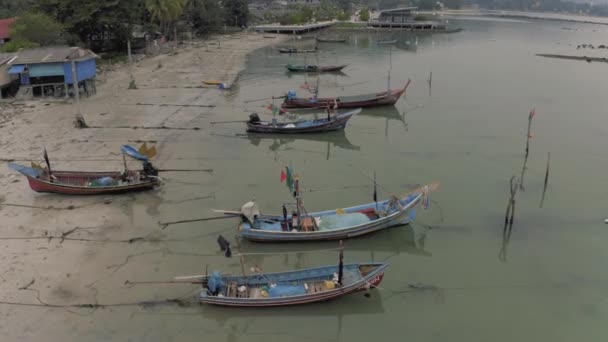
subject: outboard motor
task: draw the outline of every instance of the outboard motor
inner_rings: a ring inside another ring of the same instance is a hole
[[[297,97],[296,92],[295,90],[289,90],[287,94],[287,99],[290,100],[295,99]]]
[[[152,176],[157,177],[158,175],[158,170],[148,161],[144,161],[143,164],[143,174],[146,176]]]
[[[252,123],[258,123],[260,122],[260,118],[258,114],[257,113],[253,113],[249,115],[249,122]]]

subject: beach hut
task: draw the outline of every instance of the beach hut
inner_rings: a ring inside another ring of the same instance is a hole
[[[18,76],[20,86],[18,96],[24,98],[51,96],[68,96],[73,93],[73,84],[76,83],[80,92],[88,96],[95,93],[96,59],[99,57],[90,50],[77,47],[47,47],[30,49],[19,51],[16,59],[12,61],[11,65],[8,70],[9,74]]]

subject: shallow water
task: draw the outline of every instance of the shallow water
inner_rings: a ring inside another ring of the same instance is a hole
[[[289,192],[279,181],[280,167],[291,164],[301,178],[306,209],[314,211],[372,202],[371,176],[376,173],[382,198],[434,180],[442,182],[428,211],[420,209],[416,224],[346,241],[346,261],[384,260],[391,263],[383,282],[367,299],[361,292],[332,302],[293,308],[249,310],[208,307],[134,307],[99,310],[83,318],[57,309],[43,326],[50,336],[72,335],[88,340],[168,340],[266,341],[277,338],[289,341],[366,341],[372,339],[443,341],[583,340],[604,341],[608,333],[607,275],[600,261],[606,258],[604,217],[606,153],[606,65],[536,57],[535,53],[577,53],[576,45],[584,43],[603,44],[607,26],[534,21],[450,20],[465,31],[447,35],[410,36],[399,33],[346,33],[348,44],[320,44],[319,64],[349,64],[342,73],[319,77],[320,95],[368,93],[387,89],[389,67],[393,89],[412,79],[407,95],[393,107],[366,109],[352,120],[344,132],[301,137],[263,137],[246,135],[241,124],[208,126],[210,121],[246,119],[249,112],[258,110],[263,118],[270,118],[267,101],[243,103],[248,100],[279,96],[291,88],[304,95],[303,83],[317,84],[317,76],[285,73],[285,63],[316,63],[316,57],[278,54],[274,46],[252,52],[234,90],[226,95],[225,104],[208,113],[192,114],[192,125],[205,127],[201,132],[173,132],[160,146],[163,155],[170,155],[172,168],[202,166],[214,168],[214,174],[169,174],[163,192],[138,195],[124,213],[134,226],[132,234],[146,234],[160,221],[212,216],[211,208],[234,209],[254,197],[264,213],[279,212],[282,202],[290,200]],[[205,269],[239,273],[238,258],[225,259],[214,242],[219,233],[234,241],[236,222],[229,220],[177,225],[161,233],[174,241],[149,245],[122,245],[106,253],[130,255],[123,267],[99,276],[99,302],[138,301],[186,295],[192,302],[195,286],[124,287],[124,280],[158,280],[186,274],[200,274]],[[242,242],[241,251],[248,253],[298,252],[289,254],[247,256],[247,267],[257,265],[267,272],[336,263],[338,253],[309,251],[335,248],[338,243],[271,245]],[[523,162],[528,113],[536,107],[524,187],[517,195],[515,221],[509,244],[503,249],[503,224],[510,176],[520,176]],[[543,208],[539,208],[548,151],[551,155],[550,180]],[[377,46],[377,40],[399,39],[395,47]],[[293,44],[311,48],[315,40],[304,39]],[[432,88],[426,83],[432,70]]]
[[[265,340],[278,337],[291,341],[322,340],[416,339],[430,341],[511,340],[604,340],[608,331],[604,324],[608,311],[604,296],[608,279],[600,261],[608,256],[603,241],[605,230],[602,211],[608,158],[605,153],[607,97],[603,95],[608,79],[604,76],[605,64],[536,58],[535,53],[577,53],[576,45],[584,43],[602,44],[607,30],[604,26],[533,21],[451,21],[465,30],[457,34],[414,37],[395,32],[378,35],[371,33],[348,34],[348,44],[320,44],[319,64],[348,64],[343,73],[326,75],[286,74],[283,64],[317,63],[317,56],[279,55],[273,47],[252,52],[235,92],[226,101],[238,108],[244,101],[282,94],[291,88],[304,95],[303,83],[319,84],[321,95],[369,93],[386,89],[389,66],[392,87],[401,87],[407,79],[413,80],[406,97],[392,107],[363,110],[342,133],[305,137],[246,137],[241,126],[216,125],[207,143],[218,159],[215,166],[221,170],[210,184],[216,194],[215,203],[205,202],[204,207],[235,207],[254,197],[264,212],[279,212],[281,201],[289,201],[289,193],[279,181],[280,166],[290,164],[302,178],[303,187],[314,190],[304,195],[305,206],[310,210],[346,206],[371,201],[371,187],[331,190],[371,183],[370,176],[376,171],[381,197],[401,192],[415,184],[438,180],[442,183],[428,212],[420,210],[418,223],[346,242],[347,260],[387,260],[391,265],[379,291],[374,291],[370,300],[361,294],[323,304],[291,309],[254,311],[207,308],[193,319],[215,331],[217,318],[231,340]],[[244,243],[247,252],[304,251],[290,256],[257,256],[246,261],[268,271],[336,262],[335,252],[306,253],[312,249],[336,247],[335,243],[274,246]],[[528,112],[536,108],[524,187],[517,195],[515,223],[508,247],[501,251],[509,178],[522,172]],[[269,119],[268,101],[246,103],[244,111],[227,111],[222,120],[243,118],[252,110]],[[550,181],[543,208],[539,208],[548,151],[551,155]],[[216,222],[206,225],[230,234],[233,223]],[[377,41],[396,38],[400,42],[394,47],[377,46]],[[223,269],[238,272],[238,261],[213,260],[227,264]],[[407,291],[412,283],[443,290]],[[303,48],[313,47],[314,41],[305,39],[292,43]],[[201,334],[200,327],[189,325],[192,334]],[[432,89],[426,83],[432,69]]]

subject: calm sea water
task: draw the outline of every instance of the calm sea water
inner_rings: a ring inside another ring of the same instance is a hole
[[[196,133],[177,134],[163,146],[172,150],[172,158],[206,158],[216,173],[203,177],[203,187],[188,183],[201,183],[200,175],[180,175],[179,182],[169,183],[162,196],[170,207],[145,197],[132,216],[152,215],[164,220],[213,215],[210,208],[236,208],[254,197],[264,212],[278,212],[283,201],[290,201],[289,192],[279,181],[280,167],[291,164],[303,181],[305,206],[310,210],[338,208],[372,201],[371,175],[377,174],[380,198],[405,191],[413,185],[437,180],[442,183],[427,211],[420,209],[417,223],[345,242],[347,262],[381,260],[391,263],[380,289],[367,298],[360,293],[331,302],[300,307],[258,310],[229,309],[212,307],[124,308],[100,311],[78,321],[96,322],[81,328],[98,338],[115,340],[322,341],[414,340],[419,341],[605,341],[608,335],[607,275],[603,262],[607,257],[608,226],[604,226],[608,163],[607,142],[608,74],[605,64],[538,58],[535,53],[603,53],[608,51],[577,52],[576,45],[584,43],[607,44],[608,30],[606,26],[534,21],[451,20],[451,24],[465,29],[456,34],[412,36],[399,33],[335,33],[348,37],[347,44],[319,44],[319,64],[348,64],[343,73],[322,76],[286,74],[285,63],[317,63],[317,56],[279,55],[274,47],[253,51],[235,89],[212,115],[199,118],[202,124],[215,120],[243,120],[252,110],[269,119],[268,101],[244,103],[249,100],[279,96],[291,88],[304,95],[303,83],[319,84],[321,95],[370,93],[387,89],[389,68],[393,89],[412,79],[407,95],[393,107],[365,110],[352,120],[344,132],[298,138],[247,136],[242,125],[216,125]],[[173,242],[168,252],[150,259],[140,267],[115,273],[117,287],[133,275],[141,279],[183,274],[200,274],[205,269],[239,273],[239,258],[224,259],[214,241],[219,233],[234,241],[236,222],[223,220],[182,225],[165,233],[182,242]],[[255,264],[267,272],[337,263],[337,252],[313,250],[337,248],[337,243],[273,245],[242,242],[243,253],[263,253],[246,258],[247,268]],[[509,243],[503,244],[503,220],[509,192],[509,179],[522,171],[528,114],[535,107],[536,112],[523,191],[517,193],[515,221]],[[185,294],[189,288],[160,287],[117,290],[119,298],[173,297]],[[549,184],[543,208],[540,204],[548,151],[552,154]],[[180,203],[181,199],[214,194],[214,199]],[[314,40],[304,39],[292,43],[302,48],[314,46]],[[398,39],[394,47],[378,46],[378,40]],[[414,283],[427,290],[411,290]],[[427,81],[432,70],[432,89]]]

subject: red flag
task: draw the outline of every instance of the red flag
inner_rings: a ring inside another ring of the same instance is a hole
[[[286,181],[287,177],[287,176],[284,170],[281,170],[280,179],[281,184],[282,182]]]
[[[529,119],[530,120],[534,117],[536,113],[535,114],[535,109],[534,109],[530,112]]]

